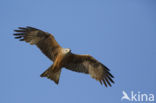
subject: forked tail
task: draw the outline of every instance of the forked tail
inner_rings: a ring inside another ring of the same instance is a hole
[[[48,77],[46,78],[53,80],[57,85],[59,82],[60,75],[61,73],[61,68],[59,71],[55,72],[50,68],[48,69],[43,73],[39,76],[42,77]]]

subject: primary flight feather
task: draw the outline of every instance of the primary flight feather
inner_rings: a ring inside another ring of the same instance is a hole
[[[13,30],[17,33],[14,34],[15,38],[21,40],[19,41],[24,41],[29,43],[32,45],[36,45],[49,59],[53,61],[53,63],[45,72],[40,75],[42,77],[47,77],[47,78],[52,80],[57,84],[59,83],[59,79],[61,72],[61,70],[63,67],[70,70],[77,72],[85,73],[86,74],[90,74],[92,78],[93,78],[97,80],[102,84],[104,84],[107,88],[107,85],[111,86],[111,83],[114,83],[113,79],[112,81],[113,76],[110,72],[110,70],[104,65],[91,56],[89,55],[79,55],[72,53],[70,49],[66,48],[63,48],[58,44],[53,35],[47,32],[31,27],[27,26],[29,27],[19,27],[19,29],[17,30]]]

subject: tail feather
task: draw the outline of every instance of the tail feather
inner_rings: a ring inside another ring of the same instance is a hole
[[[59,71],[55,72],[50,68],[48,69],[39,76],[42,77],[48,77],[46,78],[53,80],[57,85],[59,82],[60,75],[61,73],[61,68]]]

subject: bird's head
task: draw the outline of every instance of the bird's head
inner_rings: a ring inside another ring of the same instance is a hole
[[[67,54],[71,52],[72,51],[68,48],[65,48],[62,50],[64,54]]]

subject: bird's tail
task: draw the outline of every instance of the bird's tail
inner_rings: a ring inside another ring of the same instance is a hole
[[[46,78],[53,80],[57,85],[59,82],[60,75],[61,73],[61,68],[59,71],[55,72],[50,68],[48,69],[39,76],[42,77],[48,77]]]

